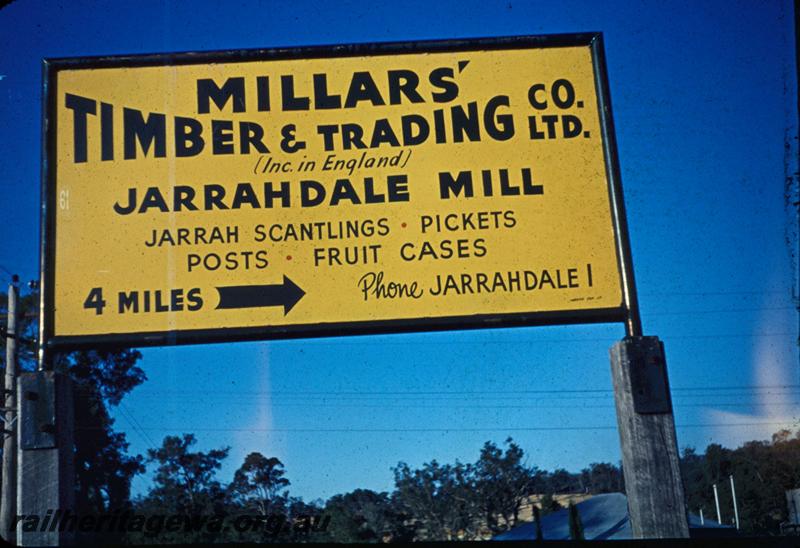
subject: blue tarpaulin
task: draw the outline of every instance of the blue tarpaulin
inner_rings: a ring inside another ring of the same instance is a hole
[[[633,539],[626,497],[622,492],[597,495],[577,504],[577,508],[583,528],[585,540],[614,540]],[[541,525],[543,540],[570,540],[569,521],[569,512],[567,508],[541,517]],[[732,527],[705,518],[702,526],[699,516],[689,514],[689,524],[691,536],[702,529],[704,533],[716,533],[727,536],[732,532]],[[528,523],[496,536],[492,540],[535,540],[537,536],[536,523]]]

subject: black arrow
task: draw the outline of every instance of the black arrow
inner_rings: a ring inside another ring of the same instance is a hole
[[[219,303],[216,309],[232,309],[277,306],[283,306],[285,316],[306,293],[284,274],[282,284],[264,285],[216,287],[219,294]]]

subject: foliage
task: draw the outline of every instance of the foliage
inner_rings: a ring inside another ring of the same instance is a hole
[[[329,499],[324,509],[324,514],[331,519],[326,540],[339,543],[358,542],[381,542],[385,540],[408,542],[413,539],[414,526],[407,523],[409,516],[400,511],[397,502],[386,493],[379,493],[365,489],[357,489],[351,493],[336,495]]]
[[[564,469],[559,468],[551,472],[546,472],[540,480],[537,491],[549,493],[571,493],[581,492],[585,491],[581,483],[579,475],[573,474]]]
[[[480,509],[475,497],[473,468],[457,461],[454,465],[446,464],[442,465],[434,460],[413,471],[406,463],[401,462],[393,470],[395,477],[396,499],[401,508],[415,519],[419,525],[423,538],[439,540],[473,539],[478,538]]]
[[[563,508],[561,504],[554,498],[554,493],[550,492],[546,492],[543,496],[540,503],[541,513],[542,515],[546,515],[550,513],[557,512]]]
[[[290,485],[290,481],[284,477],[285,473],[283,463],[275,457],[268,458],[257,452],[248,454],[243,464],[235,473],[234,478],[228,489],[233,499],[247,508],[253,508],[260,514],[265,516],[271,513],[285,513],[288,507],[288,492],[284,489]]]
[[[83,513],[92,513],[96,514],[127,507],[130,503],[130,484],[133,476],[144,471],[143,460],[140,455],[131,456],[126,453],[129,445],[124,434],[113,430],[114,421],[109,415],[107,409],[97,391],[91,386],[80,386],[75,392],[75,437],[76,509]]]
[[[527,495],[531,493],[537,474],[536,468],[526,466],[523,461],[525,452],[508,437],[505,452],[494,444],[487,441],[482,448],[479,459],[472,468],[473,475],[475,503],[481,507],[486,524],[494,534],[502,532],[516,526],[519,520],[519,514]]]
[[[233,480],[227,487],[228,498],[228,508],[233,515],[256,515],[264,517],[264,526],[239,533],[237,540],[252,542],[263,542],[276,539],[292,540],[292,531],[282,531],[283,520],[291,521],[293,516],[303,515],[308,506],[299,499],[290,497],[287,488],[291,483],[285,476],[284,464],[275,457],[268,458],[257,452],[253,452],[247,455],[243,463],[235,473]]]
[[[129,446],[124,433],[113,431],[114,419],[109,415],[108,407],[119,405],[126,394],[147,379],[144,372],[137,364],[141,357],[139,351],[126,349],[99,351],[85,351],[57,354],[53,357],[54,370],[68,373],[75,383],[74,394],[76,497],[76,512],[97,514],[125,508],[130,505],[130,484],[134,475],[143,472],[143,459],[140,455],[131,456],[126,453]],[[19,367],[22,372],[36,369],[36,340],[38,336],[38,315],[39,295],[35,291],[20,295],[18,302]],[[0,338],[0,360],[5,360],[5,338]],[[7,308],[7,294],[1,294],[0,306]]]
[[[144,498],[137,501],[137,511],[146,515],[168,515],[194,518],[225,515],[226,509],[226,491],[215,477],[216,472],[229,451],[228,447],[203,452],[190,450],[197,443],[193,434],[184,434],[180,436],[166,436],[160,448],[148,450],[148,462],[157,464],[152,487]],[[131,541],[138,543],[155,540],[160,543],[179,542],[208,542],[219,538],[218,532],[203,527],[197,530],[159,531],[155,539],[132,535]]]
[[[490,442],[485,443],[476,462],[471,464],[440,465],[436,460],[424,464],[421,469],[413,470],[405,463],[400,463],[394,468],[396,489],[394,497],[402,511],[410,515],[418,526],[418,538],[426,540],[478,539],[510,529],[519,523],[521,509],[531,494],[548,483],[548,477],[536,469],[525,464],[523,450],[510,438],[505,441],[505,450]]]
[[[609,463],[591,463],[588,468],[584,468],[580,473],[581,491],[588,493],[599,494],[603,493],[624,492],[624,481],[621,468]]]
[[[216,471],[220,468],[222,460],[227,456],[230,448],[213,449],[207,452],[189,450],[197,442],[193,434],[184,434],[180,437],[176,436],[165,436],[161,448],[148,450],[148,462],[153,462],[158,464],[154,477],[154,486],[148,496],[163,502],[166,509],[174,513],[181,513],[190,515],[207,512],[214,509],[214,503],[224,498],[224,490],[221,485],[215,478]]]
[[[331,517],[321,515],[320,504],[307,503],[298,498],[290,497],[286,489],[290,484],[280,460],[254,452],[247,456],[229,485],[223,486],[215,477],[229,451],[228,447],[203,452],[192,449],[197,442],[192,434],[165,437],[160,448],[148,450],[148,461],[157,465],[153,485],[145,496],[135,500],[135,512],[149,520],[163,516],[176,521],[176,527],[158,527],[129,534],[127,540],[135,544],[157,543],[242,542],[250,543],[324,541],[328,539],[325,532]]]
[[[707,517],[715,519],[715,507],[713,485],[717,484],[723,523],[731,524],[733,520],[733,500],[730,485],[730,475],[734,477],[740,525],[741,530],[747,534],[779,534],[779,524],[789,519],[785,491],[800,487],[800,431],[794,435],[789,431],[783,430],[774,434],[771,441],[750,441],[733,450],[714,444],[708,446],[704,454],[699,454],[690,447],[683,451],[681,464],[689,510],[697,514],[702,507]]]

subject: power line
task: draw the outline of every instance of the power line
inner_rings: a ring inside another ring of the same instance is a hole
[[[639,295],[650,296],[669,296],[673,295],[680,296],[728,295],[756,295],[779,294],[791,294],[791,290],[764,290],[760,291],[710,291],[688,292],[671,291],[659,292],[640,292]]]
[[[277,433],[420,433],[455,433],[478,432],[525,432],[548,431],[589,431],[616,430],[617,426],[600,426],[569,426],[547,427],[500,427],[480,428],[476,427],[464,428],[218,428],[202,427],[198,428],[187,426],[178,428],[165,426],[143,428],[147,431],[170,432],[184,431],[199,432],[254,432]],[[787,422],[748,422],[726,423],[725,422],[688,424],[676,425],[676,428],[750,427],[755,426],[785,426]],[[97,427],[76,427],[76,430],[97,430]]]
[[[331,396],[312,399],[283,399],[268,402],[273,405],[292,404],[299,404],[321,402],[357,402],[361,403],[380,402],[403,402],[407,404],[418,402],[438,401],[447,402],[471,402],[534,401],[589,401],[593,400],[612,401],[612,395],[603,396],[550,396],[506,397],[498,396],[465,398],[461,397],[427,397],[423,396],[409,397],[386,397],[380,396],[352,397],[337,397]],[[230,395],[230,398],[213,398],[217,401],[227,401],[231,403],[248,403],[244,397]],[[673,396],[679,403],[688,398],[696,401],[703,396],[688,395],[686,396]],[[785,397],[797,397],[798,393],[786,393],[774,395]],[[181,401],[196,401],[196,397],[182,399]],[[260,400],[260,396],[254,398],[253,395],[249,395],[252,401]]]
[[[413,346],[420,346],[424,345],[439,346],[494,345],[492,344],[521,345],[561,343],[571,344],[587,342],[618,342],[618,337],[608,336],[610,337],[591,337],[555,339],[499,339],[461,340],[443,339],[434,341],[418,340],[414,341]],[[768,333],[748,333],[696,334],[661,334],[660,338],[665,341],[686,339],[697,340],[730,339],[728,338],[749,339],[779,337],[796,337],[797,333],[782,332]],[[375,347],[396,346],[410,347],[409,343],[405,341],[391,341],[383,340],[377,341],[344,339],[335,341],[335,346],[371,346]],[[310,342],[314,346],[326,345],[331,344],[330,338],[304,340],[304,346],[309,346]],[[292,340],[277,340],[269,342],[273,344],[292,344]]]
[[[612,396],[603,397],[552,397],[518,398],[489,397],[485,398],[428,398],[424,397],[404,398],[391,397],[385,398],[332,398],[273,400],[266,403],[271,406],[293,406],[331,404],[354,402],[350,405],[361,405],[375,403],[386,405],[394,402],[405,405],[432,402],[440,402],[448,404],[466,403],[470,405],[485,404],[498,405],[503,402],[567,402],[573,402],[577,405],[584,401],[589,402],[613,402]],[[676,398],[675,405],[685,405],[690,403],[701,402],[709,406],[733,403],[738,403],[738,401],[723,400],[717,399],[711,400],[700,397]],[[265,403],[258,398],[215,398],[214,401],[223,401],[227,403],[247,405],[254,403]],[[778,394],[772,403],[791,403],[800,396],[795,392],[794,394]],[[178,400],[186,402],[196,401],[194,397]],[[757,403],[762,403],[760,398]]]
[[[783,307],[758,307],[748,308],[726,309],[693,310],[685,311],[672,311],[652,312],[648,312],[646,316],[678,315],[705,314],[718,313],[763,311],[788,310],[797,311],[797,309],[792,306],[785,306]]]
[[[135,424],[131,421],[129,417],[122,412],[121,416],[129,425],[131,430],[135,432],[138,436],[146,445],[151,446],[144,432],[139,430]]]
[[[613,394],[613,389],[544,389],[540,390],[491,390],[469,391],[417,391],[413,390],[397,391],[295,391],[288,390],[246,391],[215,391],[214,396],[230,396],[234,397],[253,396],[272,396],[291,397],[302,396],[321,397],[332,396],[336,397],[399,396],[477,396],[488,397],[492,394],[499,394],[503,396],[509,396],[531,394],[537,395],[570,394]],[[691,391],[711,392],[730,391],[760,391],[781,390],[786,391],[775,395],[788,395],[800,393],[800,384],[786,384],[782,385],[751,385],[729,386],[677,387],[671,389],[672,392]],[[206,392],[202,390],[176,390],[146,390],[138,391],[136,396],[177,395],[187,395]],[[679,397],[701,397],[705,394],[678,394]]]
[[[436,399],[432,398],[381,399],[377,398],[366,399],[344,398],[337,398],[310,400],[271,401],[266,406],[271,407],[333,406],[340,405],[354,407],[362,406],[366,407],[371,404],[408,406],[412,405],[416,406],[439,402],[446,406],[456,407],[461,404],[463,408],[477,407],[481,404],[499,408],[516,406],[529,407],[545,407],[546,403],[531,405],[531,402],[548,402],[569,404],[575,406],[584,406],[593,402],[597,404],[604,402],[613,405],[611,396],[607,398],[578,398],[574,397],[525,399],[515,398]],[[684,400],[675,400],[675,406],[682,407],[702,403],[704,407],[713,407],[718,404],[726,406],[734,403],[743,407],[763,405],[781,405],[798,403],[796,394],[786,395],[786,397],[767,402],[757,401],[742,403],[738,401],[702,401],[698,398],[693,398],[688,401]],[[249,400],[233,398],[229,399],[214,399],[218,402],[235,405],[250,405],[264,403],[255,398]],[[189,399],[180,401],[189,402],[194,401]]]
[[[714,386],[692,387],[677,387],[670,389],[673,391],[685,391],[708,390],[762,390],[783,389],[792,388],[790,389],[800,388],[800,384],[784,384],[780,385],[749,385],[727,386]]]
[[[123,414],[127,416],[130,423],[131,423],[135,430],[138,428],[139,435],[143,436],[146,441],[152,449],[156,449],[158,447],[149,436],[138,421],[130,411],[126,408],[124,403],[120,402],[119,407]]]
[[[575,410],[590,409],[599,409],[614,410],[614,403],[610,399],[607,405],[587,404],[557,405],[473,405],[435,405],[415,404],[414,409],[431,409],[488,410],[513,409],[547,410],[554,409],[571,409]],[[399,409],[408,410],[408,405],[349,403],[281,403],[269,403],[269,408],[331,408],[335,409],[344,408],[367,409]],[[719,407],[772,409],[787,407],[800,409],[800,401],[792,402],[748,403],[717,402],[695,403],[675,403],[674,408],[715,408]],[[253,406],[256,402],[235,401],[225,402],[225,405]]]
[[[720,313],[758,312],[763,311],[790,310],[796,312],[797,308],[793,306],[779,306],[777,307],[759,307],[737,308],[711,309],[660,311],[648,311],[646,315],[649,316],[676,315],[709,314]],[[34,312],[29,312],[24,315],[29,318],[38,317],[38,313]],[[1,313],[0,318],[4,318],[7,314]]]

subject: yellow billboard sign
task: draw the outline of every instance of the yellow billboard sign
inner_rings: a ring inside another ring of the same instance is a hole
[[[50,345],[113,341],[136,344],[425,329],[621,319],[623,300],[614,186],[610,182],[608,125],[593,41],[562,39],[553,44],[541,39],[323,48],[48,61],[44,265],[45,337]]]

